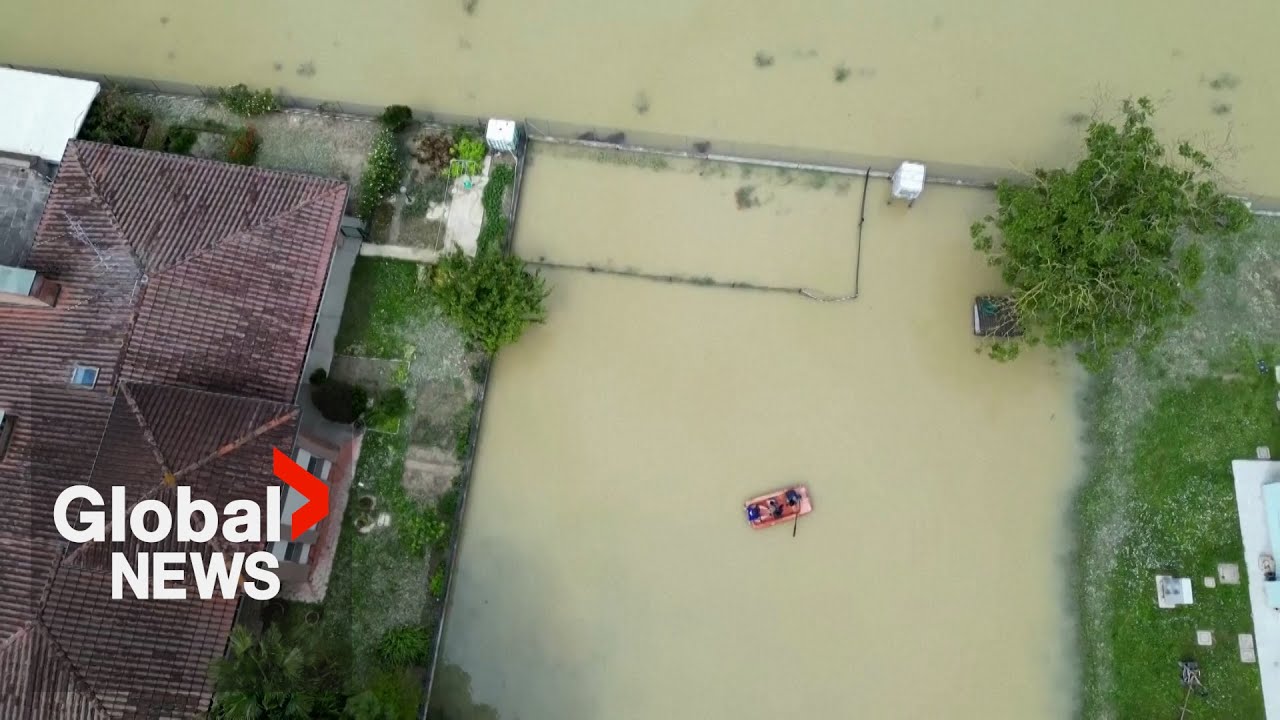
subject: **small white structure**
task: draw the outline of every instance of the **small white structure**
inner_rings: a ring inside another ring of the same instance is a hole
[[[923,192],[926,174],[926,168],[924,164],[912,162],[902,162],[892,175],[891,182],[891,199],[907,199],[909,208]]]
[[[488,122],[486,133],[486,142],[490,149],[496,152],[515,154],[518,144],[518,127],[515,121],[492,118]]]
[[[1197,644],[1201,646],[1213,646],[1213,633],[1209,630],[1197,630],[1196,633]]]
[[[1169,609],[1184,605],[1189,605],[1194,602],[1191,578],[1176,578],[1171,576],[1157,575],[1156,580],[1157,599],[1158,607],[1164,609]]]
[[[50,163],[60,163],[67,143],[76,137],[99,90],[99,84],[92,81],[0,68],[0,152],[39,158]]]

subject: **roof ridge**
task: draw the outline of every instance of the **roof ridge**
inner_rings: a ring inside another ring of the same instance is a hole
[[[154,272],[154,276],[161,277],[173,270],[184,266],[198,258],[218,250],[231,241],[246,237],[252,237],[254,233],[278,223],[283,220],[290,219],[299,212],[320,201],[329,200],[339,193],[346,194],[345,184],[318,193],[313,197],[305,198],[292,207],[283,210],[262,220],[256,224],[233,232],[209,244],[209,246],[188,255],[180,260]]]
[[[131,244],[122,229],[114,207],[107,199],[101,190],[96,177],[89,170],[84,161],[80,156],[77,146],[80,142],[73,140],[68,145],[69,150],[75,149],[75,160],[90,187],[93,198],[97,200],[107,212],[112,229],[117,237],[125,247],[140,277],[145,277],[147,273],[141,264]],[[70,223],[73,219],[63,210],[64,217]],[[97,143],[89,143],[95,145],[101,145],[109,148],[114,146]]]
[[[145,416],[139,407],[130,389],[132,383],[126,382],[121,382],[118,387],[134,415],[142,433],[144,439],[151,448],[155,457],[162,471],[162,478],[172,474],[168,463],[164,457]]]
[[[44,640],[51,648],[57,662],[65,667],[72,681],[73,691],[85,696],[97,716],[107,718],[110,714],[91,683],[86,678],[41,617],[38,616],[24,625],[24,630],[31,630],[25,634],[33,639],[38,637]],[[5,649],[5,645],[0,645],[0,653]],[[18,637],[21,631],[13,636]],[[33,646],[32,653],[36,652]]]
[[[223,457],[235,451],[264,434],[281,425],[298,417],[301,410],[296,406],[288,406],[281,412],[243,436],[223,445],[206,457],[174,473],[175,478],[183,476],[200,468],[218,458]]]
[[[87,145],[122,152],[160,156],[164,159],[186,164],[203,165],[234,166],[237,164],[224,161],[185,155],[180,155],[139,147],[128,147],[77,138],[69,141],[69,146]],[[345,181],[325,176],[296,171],[267,168],[256,166],[237,166],[255,172],[270,175],[295,178],[301,178],[314,181],[318,183],[333,184],[340,187],[346,185]]]

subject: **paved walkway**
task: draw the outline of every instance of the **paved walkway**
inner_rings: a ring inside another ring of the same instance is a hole
[[[0,265],[19,266],[25,262],[49,191],[49,183],[35,173],[27,169],[0,164]]]
[[[364,243],[358,253],[363,256],[380,257],[429,264],[435,263],[440,255],[440,251],[431,249],[369,243]]]

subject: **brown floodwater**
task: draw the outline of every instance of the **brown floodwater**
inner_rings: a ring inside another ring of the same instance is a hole
[[[494,0],[367,0],[359,3],[301,0],[177,3],[161,0],[87,3],[74,0],[8,0],[0,6],[0,61],[219,86],[238,82],[281,88],[301,97],[382,105],[396,102],[455,113],[527,117],[685,135],[719,141],[743,141],[1007,169],[1065,160],[1078,148],[1079,120],[1103,100],[1145,93],[1164,102],[1160,119],[1172,137],[1192,137],[1221,148],[1226,174],[1251,193],[1280,198],[1280,144],[1271,128],[1280,106],[1274,30],[1280,23],[1280,4],[1267,0],[1242,0],[1226,5],[1186,0],[991,0],[978,4],[931,0],[891,3],[803,0],[788,3],[670,0],[606,3],[566,0],[517,3]]]
[[[870,181],[858,300],[822,304],[795,296],[662,283],[576,271],[549,271],[548,321],[499,354],[487,399],[434,704],[452,720],[503,719],[868,717],[985,719],[1066,717],[1071,710],[1072,676],[1064,592],[1065,508],[1079,465],[1072,365],[1038,352],[1004,366],[976,353],[970,323],[972,297],[997,286],[994,274],[970,248],[966,228],[993,200],[983,191],[930,186],[913,209],[886,205],[887,182]],[[619,155],[604,163],[582,150],[538,145],[526,173],[515,247],[525,257],[735,280],[772,281],[837,291],[850,285],[862,182],[823,182],[770,170],[685,163],[656,170]],[[816,509],[796,526],[751,531],[741,515],[743,499],[797,481],[809,484]],[[735,197],[747,181],[760,203],[740,210]]]

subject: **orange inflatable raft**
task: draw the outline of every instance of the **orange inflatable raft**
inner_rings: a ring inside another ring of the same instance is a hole
[[[750,499],[743,504],[749,525],[755,529],[764,529],[780,523],[791,521],[798,515],[805,515],[813,510],[807,487],[802,484],[785,488]]]

